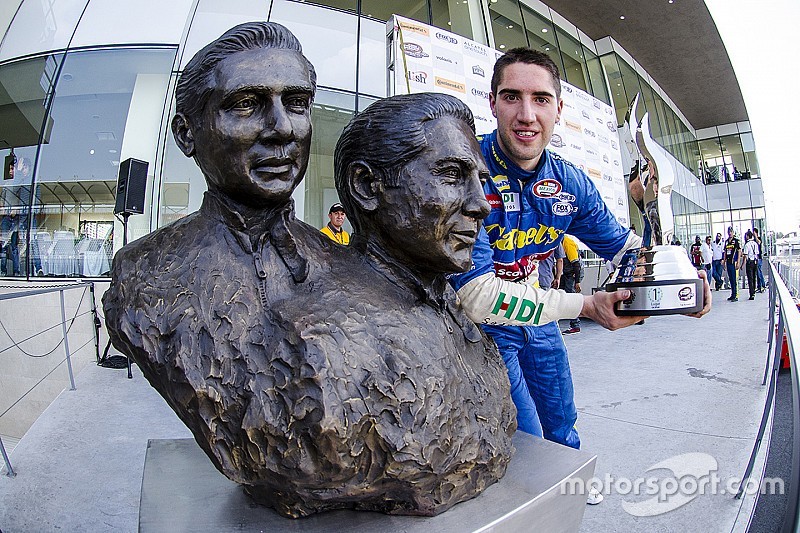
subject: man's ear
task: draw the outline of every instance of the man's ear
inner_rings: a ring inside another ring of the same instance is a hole
[[[173,118],[171,122],[171,126],[174,138],[178,146],[185,155],[187,157],[193,157],[195,153],[195,147],[193,135],[188,118],[182,113],[177,113]]]
[[[381,182],[369,164],[361,159],[353,162],[348,166],[347,173],[347,183],[354,201],[361,209],[367,212],[375,211],[378,207],[379,199],[379,195],[382,186]]]

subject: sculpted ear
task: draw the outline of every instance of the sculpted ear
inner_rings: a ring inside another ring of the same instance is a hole
[[[347,172],[347,182],[351,192],[354,202],[358,205],[360,209],[366,212],[370,212],[374,211],[378,208],[379,198],[379,194],[381,190],[382,184],[369,164],[360,160],[352,162],[348,167]]]
[[[174,138],[178,146],[187,157],[193,157],[195,153],[195,148],[192,130],[188,118],[182,113],[177,113],[173,118],[171,122],[171,126]]]

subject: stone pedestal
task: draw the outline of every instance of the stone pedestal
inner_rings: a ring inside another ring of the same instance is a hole
[[[278,531],[285,532],[327,532],[332,531],[406,533],[501,531],[536,531],[563,532],[578,531],[585,509],[586,494],[564,485],[570,479],[579,487],[584,487],[594,472],[596,456],[517,432],[513,438],[516,451],[505,477],[476,498],[457,505],[443,514],[433,517],[391,516],[373,512],[333,511],[295,520],[283,518],[267,508],[256,505],[244,493],[242,488],[219,473],[193,439],[149,440],[146,456],[140,506],[139,531],[144,533],[193,531],[246,532]]]

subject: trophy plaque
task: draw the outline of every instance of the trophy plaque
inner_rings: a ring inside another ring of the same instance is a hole
[[[646,316],[696,313],[703,309],[703,284],[683,247],[670,245],[675,230],[670,201],[674,176],[671,164],[662,149],[650,136],[647,112],[637,126],[635,113],[638,95],[630,105],[626,119],[630,138],[628,144],[634,162],[629,179],[629,191],[631,199],[641,211],[644,224],[643,245],[640,249],[630,250],[624,255],[617,270],[614,282],[607,284],[606,291],[629,289],[632,296],[617,304],[616,314],[622,316]]]

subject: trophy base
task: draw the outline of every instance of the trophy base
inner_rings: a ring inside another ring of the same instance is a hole
[[[631,297],[618,303],[615,309],[615,314],[619,316],[653,316],[696,313],[702,310],[704,306],[703,295],[703,279],[696,278],[694,279],[686,279],[640,282],[629,282],[609,283],[605,286],[607,291],[612,292],[622,289],[627,289],[631,291]]]

